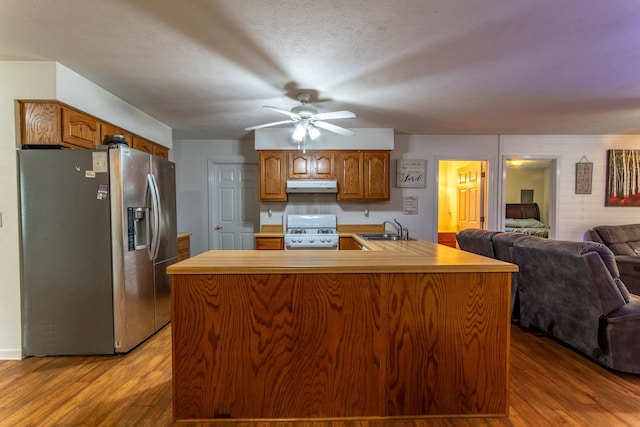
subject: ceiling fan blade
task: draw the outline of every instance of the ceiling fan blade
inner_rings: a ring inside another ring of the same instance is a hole
[[[347,111],[333,111],[335,112],[331,112],[315,114],[315,118],[319,120],[337,119],[350,118],[355,118],[356,116],[353,112]]]
[[[297,121],[295,120],[286,120],[282,121],[274,122],[271,123],[260,125],[249,127],[244,129],[245,131],[249,131],[262,128],[279,125],[282,124],[294,123]]]
[[[273,106],[264,106],[265,108],[269,108],[274,110],[282,114],[288,115],[289,116],[293,119],[298,119],[301,117],[296,113],[292,113],[294,112],[289,111]]]
[[[345,136],[354,136],[355,132],[345,128],[334,125],[333,124],[321,121],[314,121],[313,124],[314,125],[320,128]]]

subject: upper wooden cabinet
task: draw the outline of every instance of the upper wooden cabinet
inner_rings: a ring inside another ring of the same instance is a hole
[[[61,134],[61,107],[58,103],[28,102],[20,102],[21,130],[21,144],[26,145],[62,145]]]
[[[339,191],[337,197],[338,200],[360,200],[364,198],[364,159],[363,152],[359,151],[343,151],[338,153],[338,178],[337,176]]]
[[[287,175],[288,179],[335,179],[335,157],[336,153],[333,151],[317,151],[304,153],[297,151],[288,151],[288,171]]]
[[[337,200],[389,200],[390,194],[390,155],[389,151],[340,151],[338,154],[338,178],[339,190],[337,196]]]
[[[75,110],[64,107],[61,108],[62,116],[62,142],[73,146],[82,148],[93,149],[101,144],[101,123],[98,119]]]
[[[137,136],[133,136],[132,147],[133,148],[140,151],[151,154],[153,154],[153,149],[154,143],[151,141],[145,138]]]
[[[287,201],[286,184],[286,179],[337,179],[338,183],[337,200],[388,200],[390,192],[390,178],[389,173],[390,155],[389,151],[329,151],[308,151],[304,153],[297,151],[272,150],[259,152],[260,186],[260,200],[267,201]]]
[[[153,143],[153,147],[152,154],[155,156],[168,160],[169,154],[169,150],[168,148],[158,144]]]
[[[110,135],[123,135],[125,140],[130,147],[133,147],[133,137],[131,133],[124,130],[123,129],[108,123],[101,123],[101,144],[106,144],[105,138]]]
[[[127,143],[132,147],[166,159],[168,158],[168,148],[133,134],[121,128],[101,120],[91,115],[54,100],[19,100],[21,123],[21,145],[59,145],[71,148],[92,149],[104,143],[107,135],[119,134],[124,136]]]
[[[260,200],[271,201],[287,201],[286,186],[286,165],[285,161],[286,155],[286,151],[259,151],[259,196]]]
[[[367,151],[363,153],[364,165],[364,181],[363,185],[364,199],[369,200],[389,200],[390,196],[390,171],[389,167],[390,161],[390,153],[387,151]]]

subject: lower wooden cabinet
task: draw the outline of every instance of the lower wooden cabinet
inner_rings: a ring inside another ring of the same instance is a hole
[[[190,258],[190,233],[179,233],[178,236],[178,261],[182,261],[182,260]]]
[[[339,250],[362,250],[362,245],[361,245],[351,237],[349,236],[342,237],[343,236],[339,237]]]
[[[438,235],[438,243],[447,246],[454,248],[457,248],[456,233],[457,232],[439,232]]]
[[[255,250],[284,250],[284,237],[255,237]]]

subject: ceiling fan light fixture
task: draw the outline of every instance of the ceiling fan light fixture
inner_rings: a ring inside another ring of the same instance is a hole
[[[315,140],[319,137],[321,133],[319,129],[312,125],[310,125],[307,130],[308,133],[311,139],[311,140]]]
[[[292,137],[294,140],[298,142],[302,141],[304,137],[306,132],[307,132],[305,124],[301,123],[299,123],[295,126],[294,131]]]

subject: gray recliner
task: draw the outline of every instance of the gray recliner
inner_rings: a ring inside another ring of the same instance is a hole
[[[492,258],[495,257],[492,240],[493,236],[501,232],[496,231],[484,230],[471,228],[462,230],[456,235],[456,239],[461,250]]]
[[[513,251],[516,262],[520,269],[518,279],[521,304],[520,322],[522,326],[536,328],[566,343],[606,367],[630,373],[640,373],[640,342],[637,338],[640,331],[640,297],[629,294],[624,283],[620,280],[613,253],[604,245],[592,242],[557,241],[534,237],[513,242]]]
[[[609,226],[605,225],[595,227],[588,232],[588,236],[590,240],[604,244],[613,252],[622,279],[632,294],[640,295],[640,224],[628,224]]]
[[[533,237],[533,236],[526,234],[514,232],[504,232],[502,233],[498,233],[492,237],[494,256],[496,259],[514,264],[517,264],[514,253],[513,245],[517,241],[529,239]],[[520,319],[520,292],[518,283],[519,279],[519,272],[512,273],[512,289],[511,298],[512,318],[516,320]]]

